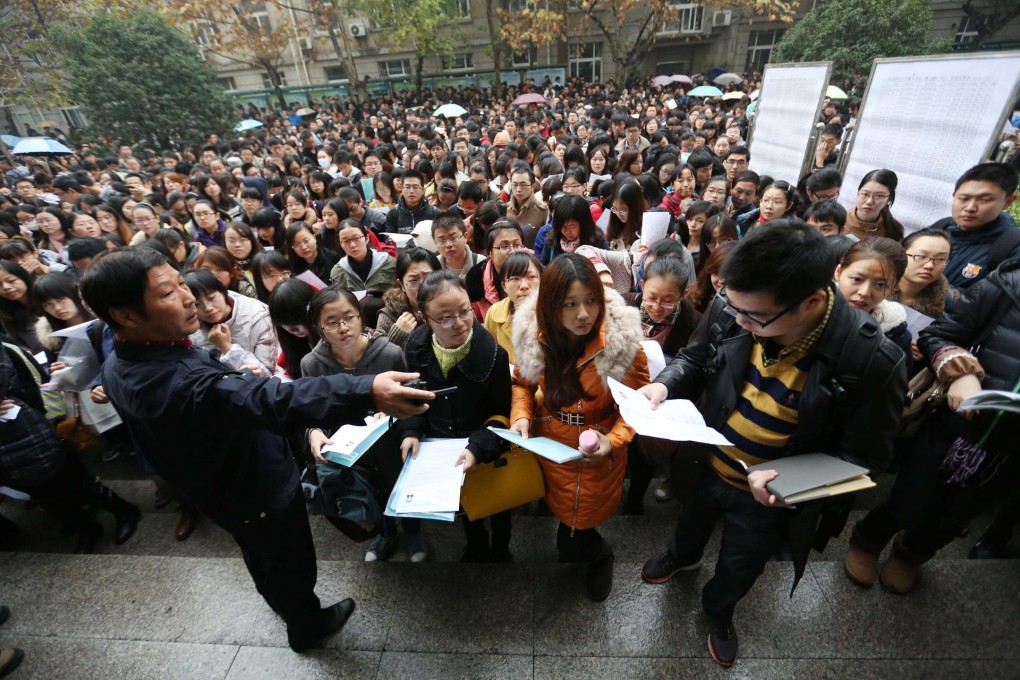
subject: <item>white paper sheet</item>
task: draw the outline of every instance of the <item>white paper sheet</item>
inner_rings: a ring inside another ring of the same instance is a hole
[[[324,282],[314,273],[310,270],[307,270],[293,277],[304,282],[319,290],[325,289],[329,285]]]
[[[464,478],[463,465],[455,465],[457,459],[466,446],[468,439],[447,439],[420,443],[418,455],[409,465],[401,496],[397,499],[396,508],[397,513],[422,512],[447,512],[456,511],[460,504],[460,493]]]
[[[650,379],[654,380],[657,376],[666,366],[666,360],[660,344],[653,340],[646,340],[641,342],[642,347],[645,352],[649,369]]]
[[[608,384],[624,420],[641,435],[675,441],[690,441],[718,445],[732,445],[723,435],[706,425],[704,419],[694,404],[687,400],[668,400],[661,403],[654,411],[645,396],[611,378],[607,378]]]
[[[901,304],[907,316],[907,326],[913,340],[917,340],[919,331],[925,328],[932,323],[934,319],[917,311],[910,307]]]
[[[827,85],[828,70],[826,64],[796,65],[776,65],[768,64],[764,71],[759,104],[756,111],[750,146],[755,171],[795,184],[799,179],[822,96]]]
[[[85,340],[89,340],[87,332],[89,327],[95,322],[91,320],[86,322],[63,329],[51,332],[47,337],[54,337],[77,338]]]
[[[7,412],[0,416],[0,422],[7,422],[14,421],[17,417],[20,412],[21,408],[18,404],[13,404]]]
[[[671,214],[665,211],[658,211],[654,212],[645,212],[642,217],[641,238],[641,243],[649,247],[665,238],[668,230]]]
[[[596,223],[596,226],[600,228],[604,233],[607,229],[612,214],[610,209],[605,209]]]
[[[840,203],[849,209],[856,199],[856,190],[865,174],[877,168],[886,168],[896,172],[898,179],[895,204],[891,207],[892,215],[902,223],[909,234],[951,214],[953,189],[956,179],[968,168],[984,161],[986,146],[1001,133],[1004,113],[1012,102],[1020,73],[1020,52],[966,54],[953,58],[913,58],[908,61],[878,60],[874,66],[846,165]],[[753,149],[755,170],[760,172],[757,151]],[[933,102],[954,102],[958,105],[938,106]]]

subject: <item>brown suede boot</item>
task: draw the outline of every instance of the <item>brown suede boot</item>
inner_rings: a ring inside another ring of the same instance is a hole
[[[883,546],[878,546],[870,542],[863,537],[855,524],[852,531],[846,556],[844,562],[845,573],[852,581],[865,588],[871,588],[874,584],[878,577],[878,561]]]
[[[896,594],[905,594],[911,591],[916,585],[922,564],[928,559],[911,552],[903,543],[905,532],[901,531],[894,537],[891,557],[883,566],[879,580],[882,586],[887,590]]]

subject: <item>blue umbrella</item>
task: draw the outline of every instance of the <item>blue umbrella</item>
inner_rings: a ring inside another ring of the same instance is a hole
[[[2,140],[4,144],[10,147],[14,146],[21,141],[21,138],[13,135],[0,135],[0,140]]]
[[[717,77],[725,73],[727,73],[727,69],[719,67],[714,67],[705,71],[704,74],[705,78],[710,81],[714,81]]]
[[[723,93],[720,89],[713,86],[700,86],[695,88],[694,88],[687,93],[689,97],[719,97],[723,95]]]
[[[242,132],[264,126],[264,123],[258,120],[252,119],[246,119],[238,123],[234,128],[234,132]]]
[[[22,139],[17,143],[12,151],[13,155],[68,155],[73,154],[71,150],[63,144],[56,140],[46,137],[30,137]]]

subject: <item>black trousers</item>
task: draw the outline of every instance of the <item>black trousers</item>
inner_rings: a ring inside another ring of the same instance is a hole
[[[287,623],[289,641],[299,643],[317,639],[324,622],[319,600],[314,591],[317,575],[316,554],[303,495],[297,487],[292,503],[279,513],[244,524],[225,526],[241,548],[244,561],[258,591],[266,601]]]
[[[560,562],[592,562],[600,557],[603,551],[604,541],[596,529],[574,529],[572,532],[571,527],[561,522],[558,527],[557,534],[557,545]]]
[[[508,550],[511,536],[512,522],[512,510],[504,510],[489,517],[469,522],[465,514],[462,519],[468,546],[468,550],[474,552],[493,553],[502,552]],[[491,531],[491,544],[489,529],[486,525],[487,521]]]
[[[896,451],[899,468],[888,496],[857,523],[856,528],[865,540],[877,547],[885,546],[898,531],[912,526],[930,512],[935,501],[940,477],[939,468],[948,444],[949,434],[941,429],[925,426],[914,437],[896,442]]]
[[[937,488],[934,502],[926,516],[911,526],[903,539],[904,546],[914,555],[922,559],[928,559],[959,535],[975,517],[983,511],[1013,498],[1020,480],[1020,456],[1011,454],[997,460],[1001,465],[982,483],[984,468],[980,469],[965,486],[947,484],[941,481]],[[990,451],[984,467],[989,465],[996,456]]]
[[[42,507],[69,529],[78,532],[94,521],[92,512],[98,486],[97,478],[88,471],[78,455],[65,454],[59,468],[49,479],[37,485],[8,484],[13,488],[28,494]]]
[[[673,558],[684,564],[698,562],[717,522],[723,520],[722,542],[714,576],[705,584],[702,593],[703,608],[710,617],[720,622],[729,621],[736,605],[750,590],[781,542],[780,528],[784,518],[782,509],[765,507],[756,502],[750,493],[736,488],[723,481],[712,469],[705,469],[702,474],[695,492],[680,510],[674,534],[670,542],[669,551]]]

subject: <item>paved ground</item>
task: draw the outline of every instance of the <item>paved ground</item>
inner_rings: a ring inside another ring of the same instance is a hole
[[[709,576],[718,538],[710,545],[708,567],[658,587],[642,583],[638,573],[643,560],[664,548],[676,507],[647,500],[645,517],[612,517],[603,531],[617,552],[614,592],[605,603],[593,604],[582,595],[580,568],[557,564],[554,543],[555,519],[539,516],[515,517],[512,565],[462,565],[457,560],[464,541],[459,526],[430,523],[425,529],[432,551],[429,563],[412,566],[402,552],[388,563],[364,564],[364,545],[352,543],[319,518],[312,518],[320,564],[318,592],[325,603],[351,595],[359,605],[347,627],[321,650],[297,656],[288,649],[282,624],[255,592],[236,549],[226,534],[206,521],[186,543],[174,540],[175,511],[152,509],[152,488],[125,462],[95,466],[118,492],[141,505],[144,515],[135,538],[119,548],[106,541],[103,555],[65,555],[70,539],[59,536],[42,512],[7,499],[0,511],[23,528],[16,544],[0,555],[0,601],[12,608],[12,617],[0,630],[0,646],[22,646],[28,657],[13,678],[231,678],[681,678],[1001,678],[1019,678],[1020,560],[976,562],[963,559],[973,539],[959,539],[928,567],[918,591],[906,597],[855,587],[841,572],[846,540],[836,540],[824,555],[815,555],[793,600],[788,597],[793,566],[773,562],[738,611],[741,652],[738,664],[726,672],[711,661],[706,646],[707,629],[699,613],[699,588]],[[861,498],[865,506],[875,501],[872,493]]]

